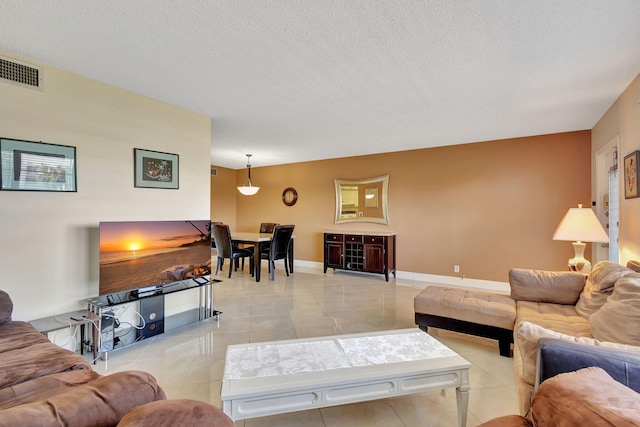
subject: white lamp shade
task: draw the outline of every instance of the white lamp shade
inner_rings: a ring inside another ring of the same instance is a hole
[[[249,195],[254,195],[259,191],[260,187],[254,186],[248,185],[250,186],[238,186],[237,188],[238,190],[241,194],[251,196]]]
[[[600,222],[591,208],[582,208],[580,204],[578,208],[570,208],[564,217],[554,233],[553,240],[570,241],[596,242],[609,243],[609,238],[606,232]]]
[[[247,182],[245,186],[238,186],[237,188],[240,193],[247,196],[255,195],[260,189],[261,187],[253,186],[251,180],[251,169],[250,160],[251,154],[247,154],[247,171],[248,177]]]

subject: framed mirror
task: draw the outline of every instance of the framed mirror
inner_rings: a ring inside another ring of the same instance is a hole
[[[389,224],[388,213],[388,185],[389,175],[360,180],[353,180],[335,179],[336,203],[336,212],[335,223],[352,222],[369,222],[385,224]]]

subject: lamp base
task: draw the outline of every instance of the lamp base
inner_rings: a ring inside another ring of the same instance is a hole
[[[584,258],[584,252],[586,244],[580,241],[572,242],[574,249],[574,258],[569,259],[568,264],[570,270],[582,273],[587,275],[591,270],[591,264],[588,260]]]
[[[568,260],[568,266],[571,271],[579,272],[584,274],[588,274],[591,270],[592,266],[590,262],[584,258],[573,258]]]

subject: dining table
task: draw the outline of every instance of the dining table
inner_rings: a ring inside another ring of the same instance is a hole
[[[240,244],[251,245],[255,247],[254,254],[254,275],[256,282],[260,282],[261,262],[261,253],[264,249],[268,249],[272,242],[273,234],[271,233],[245,232],[231,231],[231,240],[233,244]],[[294,263],[294,240],[295,236],[292,236],[289,246],[287,260],[284,261],[288,263],[290,273],[293,273]]]

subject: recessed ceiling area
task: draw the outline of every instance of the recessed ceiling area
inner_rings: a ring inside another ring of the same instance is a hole
[[[311,0],[180,1],[160,0],[114,1],[80,0],[43,1],[3,0],[0,4],[0,50],[50,65],[211,117],[212,135],[211,164],[236,169],[245,168],[247,152],[253,167],[588,129],[590,130],[640,71],[640,0],[453,1],[449,0]]]

